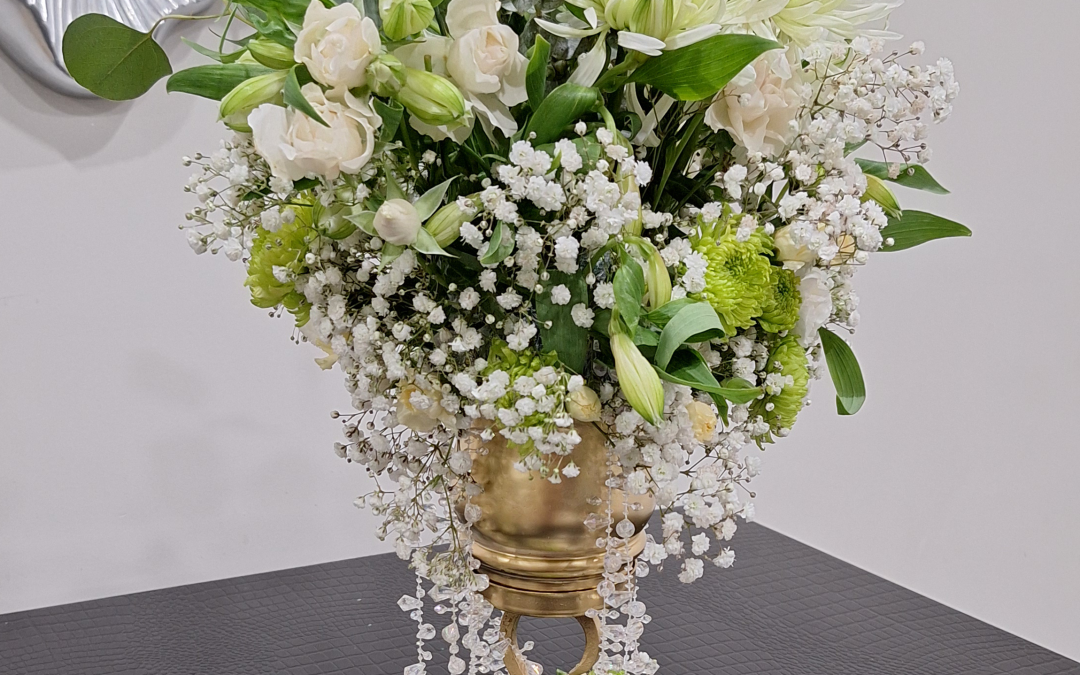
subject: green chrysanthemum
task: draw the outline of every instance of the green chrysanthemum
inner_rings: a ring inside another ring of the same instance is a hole
[[[282,306],[295,317],[297,326],[305,325],[310,316],[310,305],[301,293],[296,290],[294,280],[295,276],[302,273],[306,267],[304,259],[309,250],[310,239],[316,235],[309,222],[310,210],[302,209],[292,223],[286,223],[275,233],[260,228],[253,243],[251,259],[248,264],[248,276],[244,284],[251,290],[251,303],[260,308],[271,308]]]
[[[792,271],[774,266],[771,269],[772,286],[761,316],[758,320],[759,325],[766,331],[772,333],[779,333],[793,329],[798,321],[801,304],[801,297],[798,278]]]
[[[770,394],[754,403],[752,410],[753,414],[762,416],[774,431],[791,429],[804,405],[809,385],[809,365],[806,352],[795,337],[789,337],[777,344],[769,356],[767,373],[792,378],[783,383],[783,387],[778,393]],[[766,381],[766,391],[770,383]],[[771,402],[772,410],[767,409]]]
[[[707,238],[696,243],[693,248],[706,259],[705,289],[694,297],[710,303],[718,314],[728,334],[734,334],[736,329],[749,328],[762,313],[772,293],[771,274],[771,263],[763,254],[762,242],[753,236],[748,242],[738,242],[730,231],[718,240]]]

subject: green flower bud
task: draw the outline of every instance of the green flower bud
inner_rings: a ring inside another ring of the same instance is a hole
[[[674,0],[638,0],[633,7],[633,11],[630,17],[630,30],[634,32],[664,40],[669,37],[672,30],[675,18],[675,5]]]
[[[648,262],[645,278],[647,286],[647,298],[650,309],[657,309],[670,302],[672,293],[672,283],[667,267],[658,251],[653,246]]]
[[[260,105],[273,102],[281,103],[282,93],[287,72],[283,70],[247,79],[233,88],[221,101],[219,109],[219,116],[225,120],[234,120],[240,117],[246,118],[246,114]]]
[[[428,0],[379,0],[379,11],[382,22],[383,32],[392,40],[402,40],[421,31],[431,23],[434,17],[434,10]]]
[[[249,52],[258,63],[276,70],[287,70],[295,65],[293,49],[264,38],[258,38],[249,42],[247,46]]]
[[[372,61],[367,68],[368,83],[374,93],[379,96],[391,97],[398,93],[405,84],[405,67],[398,58],[384,53]]]
[[[465,101],[459,89],[447,79],[429,72],[405,67],[405,83],[395,97],[410,113],[422,122],[434,126],[449,125],[462,118],[466,112]]]
[[[902,214],[898,201],[891,191],[886,185],[884,181],[874,176],[867,174],[867,189],[863,196],[862,200],[864,203],[871,200],[879,204],[888,216],[895,218],[899,218]]]
[[[650,362],[643,356],[631,337],[623,332],[617,331],[611,335],[610,343],[615,362],[616,372],[622,392],[632,407],[647,421],[655,426],[661,422],[664,408],[664,391],[662,382]]]
[[[440,247],[444,248],[455,241],[459,235],[462,225],[470,219],[454,201],[442,207],[432,215],[424,225],[424,229],[433,237]]]

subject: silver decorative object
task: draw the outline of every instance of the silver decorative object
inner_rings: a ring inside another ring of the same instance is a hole
[[[105,14],[139,31],[147,31],[162,17],[175,14],[191,15],[200,13],[213,4],[214,0],[0,0],[0,49],[27,72],[53,90],[65,95],[90,98],[95,96],[72,80],[63,65],[62,46],[63,33],[69,24],[80,16],[91,13]]]

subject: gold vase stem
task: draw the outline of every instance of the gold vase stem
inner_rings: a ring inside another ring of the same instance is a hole
[[[500,630],[504,637],[510,642],[510,646],[507,650],[504,660],[508,675],[530,675],[527,669],[525,661],[519,650],[517,633],[520,620],[522,615],[509,612],[505,612],[502,619]],[[600,646],[599,623],[597,619],[584,616],[575,617],[584,632],[586,640],[583,656],[579,662],[567,675],[586,675],[599,660],[600,652]]]

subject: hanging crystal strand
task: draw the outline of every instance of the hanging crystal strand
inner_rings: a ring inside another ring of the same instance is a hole
[[[607,470],[605,483],[604,516],[603,520],[604,538],[596,543],[604,546],[604,579],[598,584],[597,592],[604,601],[604,607],[598,611],[590,610],[586,616],[599,618],[600,644],[600,657],[594,669],[599,675],[605,675],[621,670],[621,660],[620,627],[608,621],[618,617],[618,611],[614,609],[612,598],[617,596],[617,576],[615,572],[621,567],[621,563],[613,517],[613,491],[618,483],[614,469],[617,459],[609,445],[606,456]]]
[[[423,598],[425,594],[423,587],[423,578],[418,566],[416,574],[416,590],[414,596],[404,595],[398,602],[399,607],[404,611],[410,611],[410,617],[418,623],[417,639],[416,643],[418,662],[407,667],[403,670],[404,675],[426,675],[426,662],[432,658],[432,654],[424,649],[424,640],[434,637],[435,631],[432,625],[423,623]]]

